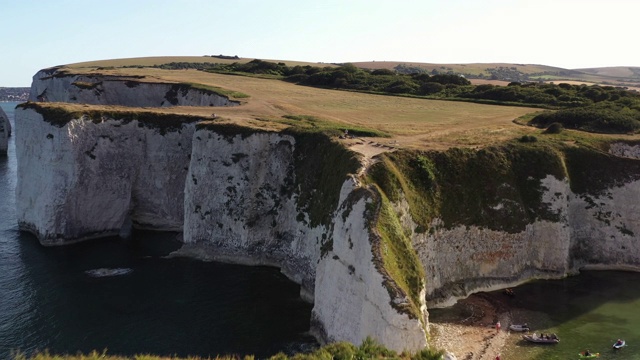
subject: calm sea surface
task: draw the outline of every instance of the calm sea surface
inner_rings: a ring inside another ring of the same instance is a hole
[[[213,356],[217,354],[255,354],[262,358],[281,351],[292,352],[316,347],[315,341],[307,334],[312,306],[299,298],[299,286],[287,280],[277,269],[261,267],[247,267],[209,263],[186,259],[165,259],[161,258],[179,246],[171,234],[139,233],[131,240],[112,239],[56,248],[41,247],[35,237],[18,231],[15,209],[16,163],[13,135],[9,145],[9,156],[0,158],[0,359],[8,359],[12,351],[18,349],[28,354],[37,349],[48,349],[53,353],[72,353],[108,349],[109,354],[131,355],[137,353]],[[91,277],[91,271],[101,268],[122,269],[123,276]],[[15,103],[0,102],[2,108],[12,120]]]
[[[93,242],[58,248],[43,248],[32,235],[17,231],[15,212],[16,161],[12,136],[8,158],[0,158],[0,359],[6,359],[14,348],[27,352],[46,349],[56,353],[71,353],[107,348],[110,354],[149,353],[163,355],[257,354],[264,357],[280,351],[290,352],[315,347],[313,339],[307,335],[311,306],[300,300],[298,286],[288,281],[276,269],[224,265],[184,259],[164,259],[160,258],[179,246],[169,234],[142,233],[127,241],[117,239]],[[591,271],[565,280],[532,282],[516,288],[516,296],[507,300],[523,310],[512,314],[515,322],[527,322],[537,331],[558,334],[562,341],[557,345],[537,346],[524,342],[519,334],[511,334],[502,359],[578,359],[577,353],[587,348],[601,354],[600,359],[640,359],[640,273],[605,271]],[[132,269],[126,275],[94,278],[85,272],[100,268]],[[447,317],[456,309],[431,309],[432,319]],[[628,346],[616,352],[610,349],[616,338],[625,338]],[[0,103],[11,118],[16,103]]]
[[[545,359],[555,360],[578,359],[578,353],[587,349],[601,354],[599,359],[640,359],[640,274],[633,272],[607,271],[584,271],[580,275],[552,281],[534,281],[515,288],[515,297],[508,297],[500,292],[491,293],[519,310],[511,311],[511,318],[516,323],[526,323],[537,333],[556,333],[561,340],[557,345],[540,345],[528,343],[522,339],[522,333],[510,333],[506,348],[501,355],[503,360],[514,359],[522,360]],[[460,309],[455,306],[447,309],[430,309],[430,320],[440,322],[455,317],[465,316]],[[613,350],[612,345],[619,338],[626,339],[627,346],[619,350]],[[506,329],[509,324],[502,324],[502,330]]]

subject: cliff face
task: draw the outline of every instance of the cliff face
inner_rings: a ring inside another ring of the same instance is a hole
[[[488,192],[500,189],[500,196],[481,196],[470,199],[470,195],[462,196],[458,206],[462,209],[470,205],[469,201],[482,204],[477,212],[499,217],[501,225],[479,215],[471,220],[464,217],[443,219],[443,213],[430,219],[428,232],[415,231],[421,227],[411,214],[411,206],[404,195],[395,203],[406,231],[411,233],[413,244],[424,267],[426,279],[426,299],[430,307],[448,306],[474,292],[495,290],[519,284],[534,278],[541,279],[558,278],[577,273],[582,268],[607,268],[640,270],[640,207],[638,203],[640,192],[640,165],[638,161],[622,159],[598,154],[575,153],[571,150],[563,157],[567,168],[561,176],[555,171],[547,175],[529,176],[526,188],[521,188],[510,176],[490,175],[482,178],[482,182],[495,185],[483,191]],[[626,144],[613,144],[610,151],[617,156],[637,157],[640,147]],[[514,214],[531,220],[523,224],[509,224]],[[524,194],[532,188],[540,190],[537,201],[525,200],[532,194]],[[446,186],[456,189],[474,184],[462,184],[463,180]],[[471,159],[466,165],[466,172],[476,167]],[[441,187],[448,179],[435,179]],[[536,172],[530,168],[539,166],[531,162],[529,171]],[[439,196],[448,197],[443,190]],[[536,211],[526,210],[537,207]]]
[[[89,238],[116,235],[128,229],[132,222],[141,228],[180,231],[183,223],[183,194],[191,147],[191,141],[195,126],[186,122],[179,129],[166,131],[145,126],[136,120],[116,119],[103,119],[96,123],[86,118],[74,119],[62,126],[47,124],[42,114],[33,109],[18,109],[16,113],[19,129],[16,133],[17,158],[18,162],[17,208],[20,227],[37,235],[44,245],[55,245],[84,240]]]
[[[185,188],[185,223],[184,242],[188,244],[202,242],[215,247],[217,257],[237,258],[261,264],[278,264],[286,274],[303,285],[303,290],[312,295],[314,290],[315,267],[320,255],[320,239],[328,232],[323,226],[313,228],[297,220],[293,150],[296,142],[292,136],[273,133],[257,133],[249,136],[221,134],[207,129],[201,129],[195,132],[192,158]]]
[[[196,130],[190,168],[185,189],[185,243],[204,245],[205,256],[215,259],[254,264],[270,264],[279,266],[285,274],[302,286],[302,296],[314,300],[312,331],[323,341],[349,341],[359,344],[369,335],[396,349],[418,349],[426,346],[426,310],[418,320],[400,313],[391,306],[394,300],[382,284],[382,277],[373,264],[373,255],[364,208],[368,198],[360,198],[352,208],[349,199],[361,187],[355,178],[336,172],[331,175],[344,179],[336,205],[332,206],[330,221],[326,224],[313,224],[311,210],[302,206],[301,179],[297,178],[296,157],[305,138],[293,135],[272,133],[234,134],[227,130],[204,127]],[[346,207],[350,207],[349,216],[343,216]],[[303,162],[315,162],[310,157]]]
[[[144,79],[96,75],[68,75],[56,72],[56,68],[41,71],[34,75],[29,97],[29,101],[59,102],[108,105],[117,105],[135,107],[202,106],[237,106],[240,102],[231,100],[227,97],[206,89],[192,87],[188,84],[145,82]]]
[[[8,137],[10,136],[11,130],[10,123],[8,118],[5,112],[0,108],[0,156],[7,154],[8,142]]]
[[[301,285],[301,296],[314,302],[312,330],[320,340],[361,342],[370,335],[391,348],[415,350],[426,346],[427,315],[423,300],[419,317],[400,312],[393,306],[404,298],[391,294],[383,284],[383,277],[374,264],[375,255],[370,240],[370,225],[364,210],[370,198],[351,195],[363,187],[349,174],[357,172],[360,164],[355,155],[321,135],[273,133],[225,125],[198,125],[185,118],[180,126],[159,126],[165,122],[142,116],[134,119],[92,112],[79,116],[75,112],[67,118],[31,102],[17,109],[19,129],[16,140],[18,151],[18,216],[21,229],[35,233],[44,245],[60,245],[93,238],[126,233],[130,226],[162,230],[182,230],[185,245],[177,254],[238,263],[276,265],[289,277]]]

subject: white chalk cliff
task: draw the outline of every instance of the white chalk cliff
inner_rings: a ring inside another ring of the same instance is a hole
[[[240,105],[238,101],[231,100],[227,97],[206,89],[193,87],[187,84],[148,82],[142,77],[128,77],[89,75],[75,75],[58,72],[56,68],[39,71],[33,78],[29,97],[29,101],[38,101],[127,106],[134,107],[202,106],[235,106]]]
[[[61,122],[52,120],[36,106],[24,106],[16,110],[16,148],[18,160],[17,212],[21,229],[35,233],[44,245],[57,245],[125,232],[130,224],[141,228],[182,231],[185,245],[179,253],[230,262],[279,266],[283,273],[301,285],[301,296],[313,301],[312,330],[323,341],[345,340],[358,344],[369,335],[395,350],[417,350],[427,345],[428,314],[425,306],[445,306],[474,292],[507,287],[535,278],[556,278],[571,274],[586,266],[640,269],[640,179],[631,178],[593,194],[573,193],[568,180],[549,175],[541,180],[542,201],[557,221],[537,219],[518,232],[497,231],[480,226],[441,227],[441,219],[433,220],[432,232],[418,233],[405,200],[395,204],[426,274],[424,289],[417,289],[421,296],[420,313],[410,316],[393,306],[405,300],[382,285],[388,278],[376,267],[375,232],[366,213],[379,202],[354,174],[334,173],[340,180],[339,194],[324,220],[319,223],[302,199],[307,194],[300,185],[300,138],[293,134],[198,123],[196,119],[185,119],[181,126],[163,127],[152,121],[113,117],[98,118],[87,115]],[[72,76],[51,70],[40,71],[34,78],[30,101],[53,101],[161,107],[173,104],[231,106],[233,102],[214,102],[214,95],[167,84],[144,83],[140,80]],[[640,153],[638,145],[612,145],[611,154],[638,159]]]
[[[183,223],[183,193],[195,124],[186,122],[179,129],[164,132],[151,126],[145,126],[136,120],[106,119],[100,122],[93,122],[85,118],[73,119],[61,127],[45,122],[41,114],[32,109],[17,110],[16,144],[19,149],[16,153],[18,163],[17,210],[21,228],[33,232],[44,245],[54,245],[119,234],[133,223],[142,228],[162,230],[181,231]]]
[[[610,189],[600,196],[592,197],[572,193],[567,182],[549,176],[542,181],[542,185],[548,189],[544,194],[544,201],[560,216],[560,222],[538,221],[528,224],[523,232],[512,233],[473,226],[460,226],[450,229],[438,228],[431,234],[413,234],[414,244],[427,274],[427,297],[429,306],[448,306],[453,304],[457,298],[463,298],[474,292],[495,290],[525,282],[534,278],[539,279],[562,278],[584,267],[640,270],[640,244],[638,240],[640,233],[640,180]],[[598,204],[592,208],[591,203]]]
[[[300,189],[296,184],[296,136],[250,130],[250,134],[194,124],[195,119],[186,119],[182,126],[166,129],[144,120],[88,114],[63,121],[48,119],[46,111],[31,103],[16,110],[18,173],[17,196],[19,225],[21,229],[35,234],[43,245],[59,245],[126,232],[130,226],[150,229],[182,231],[185,245],[179,254],[189,254],[237,263],[274,265],[279,267],[284,274],[301,285],[301,296],[314,302],[312,330],[321,341],[350,341],[359,345],[368,335],[395,350],[416,350],[426,346],[427,313],[423,303],[418,317],[397,312],[393,304],[403,300],[394,298],[384,286],[382,276],[373,264],[374,256],[364,211],[365,203],[372,201],[363,195],[353,204],[345,200],[361,186],[353,176],[342,174],[342,190],[330,216],[330,223],[315,223],[299,202]],[[34,78],[31,101],[78,101],[80,95],[73,83],[80,79],[67,76],[55,76],[55,72],[39,72]],[[160,91],[148,91],[160,97],[152,100],[142,99],[161,106],[166,93],[165,83]],[[110,104],[131,105],[116,91],[109,98]],[[90,98],[81,98],[85,102],[95,104],[106,99],[106,90]],[[350,208],[349,215],[343,218],[345,206]],[[127,87],[123,81],[112,88]]]

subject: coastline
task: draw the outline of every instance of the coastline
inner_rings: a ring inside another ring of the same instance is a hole
[[[457,360],[495,360],[497,355],[502,354],[510,333],[507,326],[512,323],[512,318],[518,310],[511,307],[506,300],[495,294],[483,293],[477,293],[459,301],[447,312],[454,313],[448,315],[435,317],[430,323],[430,334],[431,338],[430,345],[454,355]],[[502,323],[501,330],[496,329],[496,322]]]

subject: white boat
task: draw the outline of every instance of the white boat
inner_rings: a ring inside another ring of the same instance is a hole
[[[620,340],[620,339],[615,343],[613,344],[613,348],[615,349],[619,349],[623,347],[626,343],[625,340]]]
[[[530,331],[530,329],[526,323],[524,324],[512,324],[508,327],[511,331],[520,332],[525,332]]]
[[[99,269],[94,269],[85,271],[86,274],[92,277],[105,277],[114,276],[125,275],[133,271],[131,268],[97,268]]]
[[[554,334],[548,335],[541,335],[534,333],[531,335],[523,335],[523,339],[533,343],[554,344],[558,343],[560,341],[558,337]]]

